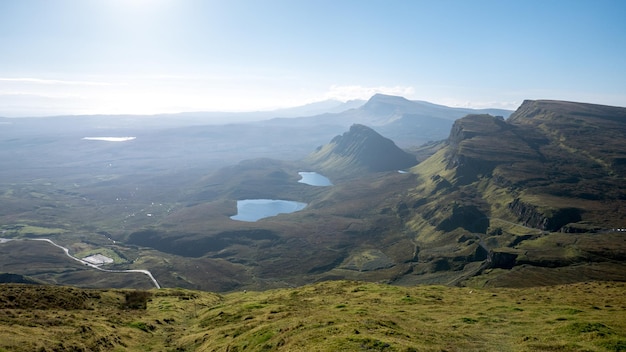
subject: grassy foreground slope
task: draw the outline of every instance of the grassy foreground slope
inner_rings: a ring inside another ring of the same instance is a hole
[[[435,286],[401,287],[351,281],[330,281],[296,288],[256,292],[238,292],[221,295],[205,292],[169,289],[147,291],[91,290],[54,286],[2,285],[0,292],[0,351],[57,351],[61,350],[88,351],[264,351],[273,350],[298,351],[626,351],[626,284],[622,282],[597,282],[519,289],[498,288],[481,289]],[[140,307],[146,291],[150,296],[145,310]]]

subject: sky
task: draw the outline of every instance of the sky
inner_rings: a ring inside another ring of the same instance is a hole
[[[0,0],[0,116],[10,117],[73,114],[147,114],[192,111],[254,111],[296,106],[328,99],[367,99],[376,92],[451,106],[516,109],[524,99],[558,99],[626,107],[626,0],[613,0],[285,0]]]

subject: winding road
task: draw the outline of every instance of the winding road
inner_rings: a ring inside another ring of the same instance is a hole
[[[68,257],[85,265],[100,271],[114,273],[141,273],[147,275],[157,289],[162,288],[155,278],[150,271],[146,270],[138,269],[118,270],[114,270],[104,269],[96,265],[71,255],[66,247],[61,246],[49,239],[8,239],[0,238],[0,243],[5,243],[11,241],[40,241],[47,242],[52,245],[63,250]]]

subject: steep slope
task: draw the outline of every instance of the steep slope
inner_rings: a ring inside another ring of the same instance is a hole
[[[548,101],[526,101],[508,121],[484,115],[473,115],[457,121],[452,129],[445,154],[445,167],[443,171],[449,175],[452,184],[459,186],[486,179],[517,198],[509,207],[518,219],[526,224],[544,230],[557,231],[564,225],[577,222],[576,218],[590,222],[597,226],[608,229],[622,226],[626,215],[618,211],[626,199],[625,181],[626,177],[622,164],[626,157],[626,108],[605,107],[596,105]],[[538,222],[533,222],[521,215],[516,207],[521,202],[527,202],[538,209],[542,219]],[[579,215],[569,219],[557,220],[559,210],[575,208]]]
[[[553,101],[527,101],[507,120],[487,115],[471,115],[456,121],[447,140],[447,147],[411,170],[423,182],[411,191],[409,204],[413,204],[408,228],[414,231],[420,251],[420,265],[416,266],[416,273],[449,269],[464,271],[470,276],[491,267],[521,270],[519,266],[525,264],[528,273],[539,267],[567,268],[593,262],[608,264],[613,269],[598,269],[599,278],[624,266],[626,243],[618,231],[626,222],[623,210],[626,205],[626,175],[621,167],[626,151],[626,108]],[[558,280],[577,280],[572,273],[562,272],[560,278],[544,273],[546,277]],[[577,268],[579,279],[589,278],[589,270]],[[538,278],[534,275],[527,275],[528,285]],[[472,254],[463,258],[462,253]]]
[[[337,174],[351,174],[366,171],[375,172],[397,170],[413,166],[417,163],[415,157],[399,148],[389,139],[385,138],[366,126],[355,124],[346,132],[342,135],[334,137],[329,144],[320,147],[308,157],[308,162],[325,171]]]

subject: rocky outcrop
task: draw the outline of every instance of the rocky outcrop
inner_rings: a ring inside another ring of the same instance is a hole
[[[566,233],[592,233],[599,232],[603,230],[600,226],[595,226],[583,223],[571,223],[564,226],[560,229],[561,232]]]
[[[442,220],[436,227],[437,230],[448,232],[460,227],[470,232],[479,233],[485,233],[489,224],[488,217],[477,207],[473,205],[454,205],[452,208],[449,216]]]
[[[502,117],[496,117],[489,115],[469,115],[456,121],[455,122],[451,130],[448,140],[449,144],[454,147],[459,146],[462,141],[470,139],[480,135],[492,135],[503,130],[507,130],[511,128]]]
[[[423,260],[425,262],[426,272],[453,271],[463,270],[468,263],[475,262],[481,262],[487,259],[489,254],[484,248],[477,243],[473,243],[462,248],[458,248],[458,251],[450,253],[446,255],[437,254],[433,253],[431,257],[427,255]]]
[[[516,260],[518,255],[514,253],[498,251],[490,251],[487,260],[489,264],[489,268],[496,268],[509,269],[513,268],[516,264]]]
[[[506,123],[502,117],[496,117],[489,115],[469,115],[461,119],[455,121],[447,140],[449,147],[447,155],[447,163],[446,167],[449,169],[456,168],[456,184],[466,184],[475,181],[478,177],[491,174],[494,168],[502,161],[501,155],[503,150],[506,149],[491,142],[485,144],[484,141],[488,140],[495,135],[500,135],[510,132],[512,127]]]
[[[509,208],[525,226],[531,227],[546,231],[558,231],[564,226],[570,223],[574,223],[581,220],[580,210],[575,208],[566,208],[552,209],[544,211],[539,211],[537,207],[523,202],[518,197],[514,201],[509,204]]]

